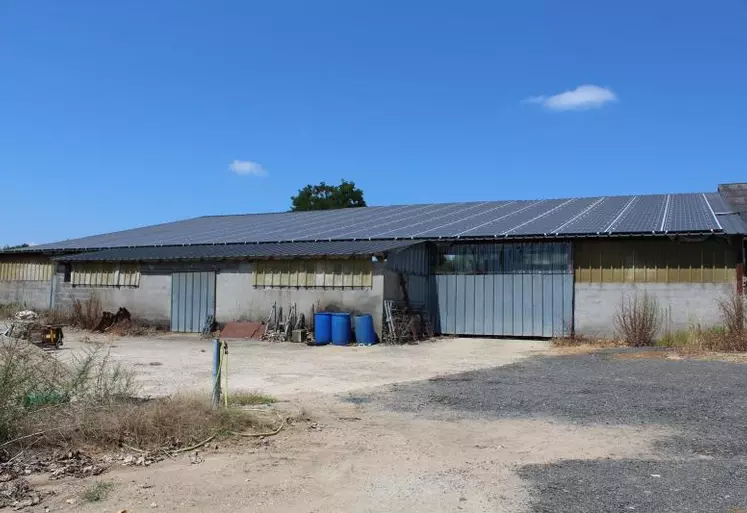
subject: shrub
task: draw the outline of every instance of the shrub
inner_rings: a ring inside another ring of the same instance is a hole
[[[640,296],[636,295],[631,298],[623,297],[614,320],[614,326],[619,336],[628,346],[637,347],[652,345],[662,324],[662,315],[661,310],[655,298],[644,293]]]
[[[87,299],[83,301],[76,299],[73,304],[70,320],[70,324],[87,330],[93,330],[99,323],[103,313],[101,302],[97,294],[91,293]]]
[[[127,444],[143,450],[154,450],[189,447],[213,436],[256,429],[276,428],[278,420],[272,410],[264,412],[233,407],[214,408],[208,396],[182,395],[152,399],[135,398],[138,391],[134,373],[111,359],[109,354],[100,347],[93,347],[66,365],[34,345],[15,339],[0,336],[0,458],[32,446],[36,449],[81,447],[112,448]],[[236,393],[236,401],[248,404],[273,402],[273,398],[259,394]]]
[[[120,398],[132,396],[137,391],[133,373],[119,364],[111,362],[108,353],[96,348],[86,351],[83,355],[75,357],[69,365],[65,365],[35,346],[19,339],[0,337],[0,446],[10,440],[27,434],[45,430],[44,426],[36,424],[37,409],[75,402],[75,408],[111,404]],[[58,418],[52,426],[56,426],[65,419]],[[53,410],[65,408],[49,408]]]
[[[114,486],[113,482],[101,481],[97,481],[85,489],[82,498],[88,502],[97,502],[105,500]]]

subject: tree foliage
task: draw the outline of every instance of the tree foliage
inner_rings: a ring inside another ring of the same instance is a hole
[[[298,191],[297,195],[291,197],[292,204],[291,211],[328,210],[334,209],[353,208],[366,206],[362,190],[355,187],[355,183],[351,181],[347,181],[343,179],[339,185],[330,185],[323,182],[317,185],[308,185]]]
[[[20,249],[29,247],[29,244],[25,243],[24,244],[16,245],[7,245],[2,247],[3,252],[4,251],[9,250]]]

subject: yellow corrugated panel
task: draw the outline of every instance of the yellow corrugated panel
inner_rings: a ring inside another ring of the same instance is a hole
[[[579,241],[575,243],[574,256],[575,278],[578,283],[711,283],[730,282],[736,279],[735,268],[738,248],[724,240],[716,239],[703,242],[690,242],[666,240],[622,240],[609,241]]]
[[[82,263],[80,264],[74,264],[71,275],[71,282],[74,286],[95,287],[138,287],[140,275],[139,265],[135,264],[97,263]]]
[[[30,259],[26,258],[22,260],[8,260],[0,262],[0,281],[36,281],[51,280],[53,265],[49,260],[42,257],[35,257]]]
[[[372,265],[370,261],[357,259],[359,260],[284,260],[260,261],[255,264],[253,282],[255,287],[302,288],[324,287],[331,288],[366,288],[372,286]]]

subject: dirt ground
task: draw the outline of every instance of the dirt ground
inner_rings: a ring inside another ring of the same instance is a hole
[[[556,511],[536,508],[535,482],[522,476],[522,470],[567,461],[589,462],[654,460],[660,457],[659,446],[677,431],[666,423],[576,422],[574,418],[542,413],[543,401],[561,402],[557,394],[569,392],[547,375],[541,393],[530,394],[534,384],[528,382],[523,389],[502,385],[505,375],[521,374],[521,365],[547,356],[547,343],[509,340],[449,339],[414,346],[357,348],[310,347],[287,344],[233,341],[229,350],[229,387],[262,391],[282,399],[277,407],[312,419],[297,422],[274,437],[261,440],[248,439],[208,446],[196,459],[193,453],[144,468],[114,466],[99,478],[51,482],[36,477],[37,486],[57,492],[34,511],[133,512],[151,511],[208,512],[501,512]],[[209,390],[210,343],[189,337],[168,336],[155,339],[109,339],[113,358],[136,365],[147,393],[160,394],[186,390]],[[83,490],[98,479],[115,483],[106,500],[89,504],[81,499]],[[69,358],[89,346],[75,333],[58,357]],[[526,413],[501,415],[503,404],[522,405],[525,394],[532,400]],[[493,390],[511,391],[505,399]],[[471,377],[482,372],[480,381]]]
[[[522,340],[492,340],[472,338],[454,338],[414,345],[400,346],[379,345],[364,347],[342,347],[332,346],[310,347],[303,344],[277,343],[243,340],[228,340],[229,348],[228,360],[229,388],[265,392],[283,398],[304,394],[330,394],[391,383],[422,380],[440,374],[461,372],[512,363],[535,352],[548,349],[547,343]],[[66,332],[64,348],[54,354],[66,361],[99,344],[116,360],[132,365],[137,373],[145,395],[157,396],[186,391],[209,391],[212,384],[211,373],[213,341],[182,334],[169,334],[158,337],[114,337],[71,330]]]

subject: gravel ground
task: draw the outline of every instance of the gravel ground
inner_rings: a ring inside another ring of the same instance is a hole
[[[516,470],[533,485],[533,511],[542,512],[725,512],[743,512],[738,508],[747,508],[747,368],[742,364],[711,361],[669,360],[657,357],[662,353],[650,352],[644,358],[642,351],[608,350],[584,355],[538,357],[498,369],[489,369],[436,378],[423,382],[393,385],[385,391],[365,396],[348,396],[349,401],[366,401],[381,408],[412,412],[428,418],[448,419],[466,418],[554,418],[582,425],[658,425],[672,429],[675,434],[658,443],[651,460],[564,460],[544,465],[527,465]]]

